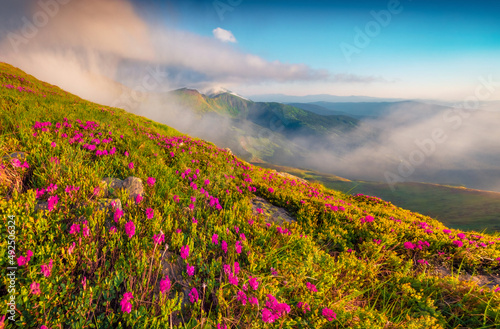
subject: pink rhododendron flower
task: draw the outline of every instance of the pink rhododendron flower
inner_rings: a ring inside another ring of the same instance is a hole
[[[136,204],[140,204],[143,199],[143,197],[139,194],[138,194],[135,199]]]
[[[415,245],[411,242],[407,241],[409,242],[405,242],[404,245],[404,247],[407,249],[413,250],[415,247]]]
[[[187,264],[186,271],[189,276],[193,276],[194,274],[195,269],[194,266],[189,266],[191,265]]]
[[[167,274],[165,277],[165,278],[160,281],[160,292],[163,293],[168,292],[171,288],[171,282]]]
[[[306,314],[308,310],[309,311],[310,311],[310,307],[308,303],[304,302],[299,302],[297,305],[298,308],[303,310],[303,313]]]
[[[324,308],[322,311],[322,315],[329,321],[334,321],[332,320],[336,319],[336,315],[332,310],[328,308]]]
[[[161,244],[164,240],[164,235],[161,231],[160,234],[156,235],[153,235],[153,240],[155,244]]]
[[[31,293],[35,295],[39,295],[41,292],[40,288],[40,284],[35,282],[32,282],[31,286],[30,284]]]
[[[134,167],[134,163],[132,162],[131,161],[128,165],[129,169],[133,169]]]
[[[148,208],[147,207],[146,212],[147,219],[152,219],[154,216],[154,210],[152,208]]]
[[[84,290],[86,290],[86,284],[87,280],[85,276],[84,276],[81,282]]]
[[[463,246],[463,242],[459,240],[455,240],[454,242],[453,240],[453,244],[457,246],[457,247],[461,247]]]
[[[73,223],[70,229],[69,234],[78,234],[80,231],[80,225],[75,223],[74,225]]]
[[[15,167],[22,167],[22,165],[19,159],[15,158],[12,158],[11,161],[12,166]]]
[[[216,245],[218,245],[218,236],[217,234],[213,234],[212,237],[212,243]]]
[[[149,177],[147,180],[147,184],[151,186],[151,187],[154,186],[154,185],[156,181],[156,179],[152,177]]]
[[[131,292],[127,292],[125,293],[124,293],[123,297],[120,303],[121,305],[122,312],[130,313],[132,308],[132,306],[130,302],[129,301],[134,298]]]
[[[258,306],[259,305],[257,297],[253,296],[249,298],[249,303],[252,305]]]
[[[198,219],[197,221],[193,216],[192,218],[192,222],[193,224],[197,224],[198,223]]]
[[[257,290],[258,288],[259,283],[258,282],[256,278],[254,277],[250,277],[249,279],[249,283],[250,287],[254,290]]]
[[[219,324],[218,322],[217,327],[217,329],[227,329],[227,326],[224,324]]]
[[[317,292],[317,289],[315,285],[309,282],[306,282],[306,287],[312,292]]]
[[[186,246],[182,246],[180,252],[181,258],[183,258],[185,260],[188,256],[189,258],[189,247],[187,244]]]
[[[41,267],[41,272],[45,277],[49,277],[51,275],[51,271],[53,266],[53,261],[54,260],[50,259],[49,264],[42,264]]]
[[[56,143],[54,142],[52,142],[51,145],[51,147],[55,148],[56,147]]]
[[[239,255],[240,254],[242,250],[242,246],[240,241],[236,241],[235,246],[236,251]]]
[[[190,301],[191,303],[195,303],[197,302],[199,298],[198,293],[196,289],[197,288],[192,288],[191,292],[189,294]]]
[[[242,303],[242,305],[246,305],[247,301],[247,297],[245,293],[242,291],[238,291],[237,294],[236,299]]]
[[[113,227],[110,227],[110,233],[113,233],[111,234],[117,233],[117,228],[115,226],[111,226]]]
[[[133,222],[134,221],[130,221],[125,224],[125,231],[129,238],[132,238],[134,236],[135,232],[135,226]]]
[[[227,246],[227,242],[224,240],[223,239],[221,246],[221,247],[225,254],[226,253],[227,253],[228,248]]]
[[[58,202],[58,196],[52,196],[48,198],[48,210],[51,211],[52,211],[57,204]]]
[[[68,247],[68,254],[71,255],[74,250],[74,249],[76,245],[74,241],[70,247]]]

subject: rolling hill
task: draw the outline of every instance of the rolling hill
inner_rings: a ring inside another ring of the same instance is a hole
[[[211,143],[185,135],[165,125],[120,109],[89,102],[35,78],[5,63],[0,63],[0,233],[1,267],[9,271],[0,281],[0,297],[6,307],[0,322],[3,328],[396,328],[492,328],[500,324],[500,235],[455,230],[432,218],[400,208],[381,199],[364,195],[353,196],[280,172],[254,166]]]

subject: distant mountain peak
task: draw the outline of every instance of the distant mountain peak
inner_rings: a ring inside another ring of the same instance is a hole
[[[223,87],[218,86],[220,87],[215,87],[208,90],[204,92],[205,95],[211,98],[213,98],[223,94],[228,94],[241,98],[245,100],[250,100],[242,96]]]

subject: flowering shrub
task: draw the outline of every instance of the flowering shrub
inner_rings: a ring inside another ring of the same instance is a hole
[[[0,213],[16,216],[16,251],[11,264],[8,257],[0,258],[2,268],[17,265],[16,305],[21,325],[27,328],[93,327],[162,328],[178,327],[261,328],[360,328],[407,327],[422,328],[493,327],[500,323],[500,290],[432,275],[434,266],[445,266],[456,271],[486,274],[500,272],[500,235],[454,230],[433,219],[394,206],[378,198],[363,195],[351,196],[249,164],[210,143],[183,135],[170,128],[120,110],[87,102],[56,87],[42,83],[0,62],[0,85],[0,96],[8,109],[0,117],[0,147],[2,153],[25,152],[26,159],[3,159],[0,165],[22,176],[24,182],[18,193],[0,198]],[[144,191],[133,198],[121,190],[111,191],[102,188],[101,181],[106,177],[124,178],[135,176],[145,182]],[[276,223],[266,205],[251,206],[257,196],[287,211],[295,221]],[[7,236],[7,219],[5,215],[0,229],[2,237]],[[4,276],[0,290],[10,284]],[[2,302],[8,303],[8,295],[2,294]]]

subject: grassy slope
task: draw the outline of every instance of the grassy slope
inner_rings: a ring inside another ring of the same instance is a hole
[[[356,194],[360,193],[375,196],[391,202],[396,205],[438,219],[446,225],[457,229],[483,231],[483,230],[500,231],[500,193],[469,189],[458,187],[424,183],[402,183],[396,184],[394,193],[387,184],[378,182],[353,181],[329,174],[322,173],[310,170],[300,169],[263,163],[258,166],[287,172],[308,180],[320,182],[327,187],[351,194]]]
[[[500,241],[498,236],[469,233],[459,238],[459,231],[443,232],[444,226],[438,221],[394,206],[379,199],[362,196],[352,197],[316,184],[306,184],[248,164],[204,141],[192,139],[166,127],[118,109],[105,107],[79,99],[5,64],[0,64],[0,157],[17,151],[26,152],[27,169],[3,160],[2,185],[0,207],[2,236],[7,236],[7,215],[15,216],[16,258],[32,249],[33,255],[27,265],[20,267],[16,274],[16,326],[31,328],[47,327],[102,328],[170,328],[171,324],[189,328],[216,328],[218,323],[233,328],[421,328],[492,327],[500,323],[500,293],[479,287],[473,282],[459,282],[456,277],[439,278],[431,274],[431,267],[442,264],[471,272],[499,273]],[[112,215],[98,209],[98,201],[103,191],[95,190],[103,177],[125,177],[156,178],[155,185],[145,185],[144,199],[138,204],[119,192],[125,213],[114,224]],[[280,229],[252,210],[250,199],[259,196],[288,210],[298,221]],[[159,282],[165,277],[161,261],[181,264],[182,280],[172,280],[171,290],[159,294]],[[35,211],[36,191],[50,185],[57,184],[55,191],[44,193],[38,200],[59,200],[50,211]],[[117,150],[113,156],[100,156],[83,146],[109,135],[113,140],[97,145],[98,150]],[[176,300],[195,290],[200,296],[180,309]],[[126,292],[132,293],[130,314],[120,307]],[[7,276],[2,276],[0,294],[7,303]],[[54,266],[47,277],[41,274],[41,267],[51,261]],[[161,231],[165,234],[165,241],[156,246],[152,238]],[[190,252],[184,261],[180,256],[181,247],[188,245]],[[7,256],[7,240],[0,241],[0,253]],[[195,267],[194,276],[186,275],[186,262]],[[11,191],[11,181],[23,182],[18,191]],[[11,260],[2,256],[0,266],[6,269]],[[260,284],[254,289],[248,286],[251,276]],[[34,282],[40,284],[40,295],[30,289]],[[71,234],[69,229],[78,223],[82,231]],[[243,294],[259,304],[243,303]],[[405,249],[407,241],[423,248]],[[68,186],[79,187],[76,192],[64,192]],[[34,92],[18,91],[20,85],[30,88]],[[115,225],[116,233],[106,226],[107,220]],[[222,240],[228,243],[227,252],[221,249]],[[134,222],[135,232],[130,235],[129,224]],[[211,241],[214,234],[218,234],[218,245]],[[458,241],[465,242],[468,247],[457,247]],[[299,301],[308,304],[299,309]],[[275,322],[263,322],[271,316]],[[7,329],[15,326],[8,320]]]

